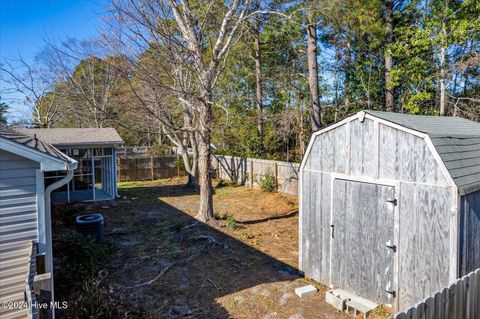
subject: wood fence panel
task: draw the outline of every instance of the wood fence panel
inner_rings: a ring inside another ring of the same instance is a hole
[[[278,192],[298,195],[298,176],[299,164],[286,162],[269,160],[216,155],[212,157],[212,173],[218,178],[241,185],[259,188],[261,179],[267,175],[275,176],[277,181],[276,188]],[[119,181],[140,181],[174,177],[180,175],[185,175],[184,169],[177,166],[178,157],[174,155],[166,155],[157,157],[117,157],[117,176]]]
[[[220,155],[215,155],[212,160],[213,170],[218,177],[229,182],[235,182],[240,185],[250,186],[259,189],[261,180],[267,175],[275,177],[277,183],[276,188],[278,192],[298,195],[298,177],[299,163],[292,163],[280,161],[236,157]]]
[[[140,181],[174,177],[180,175],[184,175],[184,170],[178,167],[177,166],[177,156],[163,156],[159,157],[117,157],[117,175],[119,181]]]
[[[476,319],[480,318],[480,269],[477,270],[459,279],[454,283],[448,287],[421,302],[415,306],[403,312],[395,314],[392,319],[443,319]]]

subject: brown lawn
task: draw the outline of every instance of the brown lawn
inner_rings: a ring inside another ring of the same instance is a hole
[[[100,283],[104,292],[108,294],[105,302],[114,302],[125,318],[348,318],[345,314],[338,313],[323,301],[326,288],[303,278],[297,271],[298,253],[298,232],[297,197],[289,195],[270,193],[255,189],[228,186],[216,187],[214,199],[216,216],[223,218],[220,222],[205,224],[197,222],[194,218],[198,204],[198,195],[184,186],[185,180],[180,178],[142,182],[121,183],[119,189],[122,198],[112,202],[89,204],[86,210],[100,212],[105,216],[107,236],[116,244],[116,251]],[[321,290],[316,295],[301,299],[294,294],[294,288],[311,283]]]

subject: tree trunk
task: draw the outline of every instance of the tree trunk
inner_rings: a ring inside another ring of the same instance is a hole
[[[307,11],[307,24],[308,22],[307,31],[307,54],[309,79],[310,97],[310,107],[311,113],[312,131],[314,132],[319,130],[322,126],[321,121],[321,110],[319,100],[318,74],[317,51],[317,38],[316,25],[313,17],[311,13]]]
[[[344,102],[345,112],[348,116],[350,109],[350,87],[351,81],[350,77],[351,73],[351,44],[349,40],[347,40],[346,45],[347,53],[346,51],[345,64],[345,81],[344,98]]]
[[[198,149],[195,134],[194,132],[185,131],[182,142],[182,148],[184,148],[184,153],[182,153],[182,156],[188,177],[187,186],[192,187],[198,187],[198,160]],[[193,128],[193,120],[190,112],[185,107],[184,120],[185,127],[189,128]],[[190,159],[188,153],[188,149],[190,145],[192,152],[192,163],[190,163]]]
[[[393,0],[385,0],[385,19],[386,25],[385,44],[386,48],[385,55],[384,60],[385,58],[385,107],[386,111],[390,112],[394,112],[394,99],[392,81],[391,77],[391,73],[393,66],[393,60],[390,47],[391,47],[393,40]]]
[[[301,150],[301,154],[305,154],[306,148],[305,138],[304,121],[304,105],[302,102],[300,105],[300,130],[299,137]]]
[[[198,146],[196,140],[195,133],[189,133],[190,143],[192,149],[193,161],[192,159],[191,171],[188,177],[188,186],[192,187],[196,187],[195,188],[199,186],[198,181]]]
[[[445,73],[446,52],[446,40],[447,35],[445,22],[446,21],[442,20],[442,33],[440,53],[440,115],[444,116],[446,112],[445,105],[446,97],[445,78],[446,72]]]
[[[198,131],[197,135],[198,151],[198,160],[200,195],[199,211],[196,217],[198,220],[205,222],[213,218],[213,189],[211,181],[211,175],[210,171],[211,165],[211,156],[210,151],[211,133],[212,111],[211,107],[212,103],[212,95],[211,90],[207,90],[204,94],[204,102],[201,106],[200,115],[198,119]]]
[[[256,85],[257,119],[257,131],[259,136],[262,137],[263,135],[263,95],[262,84],[261,61],[260,34],[260,24],[257,16],[253,20],[252,25],[254,41],[255,51],[254,55],[255,65]]]
[[[445,97],[446,93],[445,84],[445,54],[446,56],[445,50],[446,52],[445,47],[441,46],[441,56],[440,77],[440,115],[444,116],[446,112],[445,107],[445,102],[446,98]]]

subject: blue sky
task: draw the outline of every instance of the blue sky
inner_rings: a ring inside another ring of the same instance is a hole
[[[101,25],[101,18],[105,9],[105,0],[0,0],[0,55],[1,61],[8,57],[21,55],[27,59],[32,59],[44,46],[44,38],[50,38],[58,42],[69,38],[83,39],[97,35],[97,30]]]
[[[38,53],[46,46],[45,40],[60,43],[70,38],[75,38],[80,40],[97,36],[102,25],[102,17],[105,13],[107,0],[0,0],[0,63],[4,63],[5,59],[10,59],[21,55],[27,62],[31,62]],[[11,107],[9,116],[10,120],[17,118],[24,118],[25,106],[19,102],[19,95],[15,94],[8,96],[3,96],[3,100]]]

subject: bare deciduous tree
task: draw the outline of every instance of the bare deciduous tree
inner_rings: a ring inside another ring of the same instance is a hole
[[[384,58],[385,66],[385,107],[386,111],[393,112],[394,110],[394,98],[393,91],[391,74],[393,66],[393,60],[390,46],[392,45],[393,41],[393,6],[394,8],[393,0],[385,0],[385,21],[386,27],[385,38],[385,42],[386,50]]]
[[[58,108],[58,102],[59,97],[54,91],[54,85],[59,80],[58,76],[47,62],[39,58],[35,58],[34,63],[29,63],[20,56],[18,58],[6,60],[0,67],[1,77],[3,84],[2,95],[6,98],[25,105],[26,109],[17,110],[18,112],[23,113],[26,118],[31,118],[34,126],[46,128],[50,127],[59,121],[63,115]]]
[[[193,4],[186,1],[162,0],[147,0],[143,1],[129,0],[112,2],[115,20],[111,24],[116,26],[114,40],[110,44],[115,49],[121,49],[121,54],[127,56],[141,66],[141,53],[151,50],[156,54],[150,62],[156,65],[154,74],[151,68],[138,69],[136,75],[145,83],[150,83],[150,100],[137,94],[143,105],[158,119],[163,131],[175,143],[183,147],[185,140],[194,141],[193,146],[198,155],[198,181],[200,188],[200,205],[197,218],[203,221],[213,218],[213,190],[211,182],[211,156],[210,151],[214,101],[214,87],[228,53],[251,9],[249,0],[234,0],[221,3],[208,1]],[[178,74],[185,74],[185,69],[195,85],[187,87],[178,78]],[[182,128],[174,125],[173,116],[179,116],[172,110],[181,110],[184,116]],[[167,97],[175,97],[175,101]]]
[[[320,102],[318,79],[317,43],[317,24],[315,20],[316,1],[306,0],[305,6],[307,23],[306,27],[307,35],[307,50],[308,72],[308,76],[310,91],[310,107],[312,127],[312,131],[318,131],[322,126],[321,120],[322,116]]]

